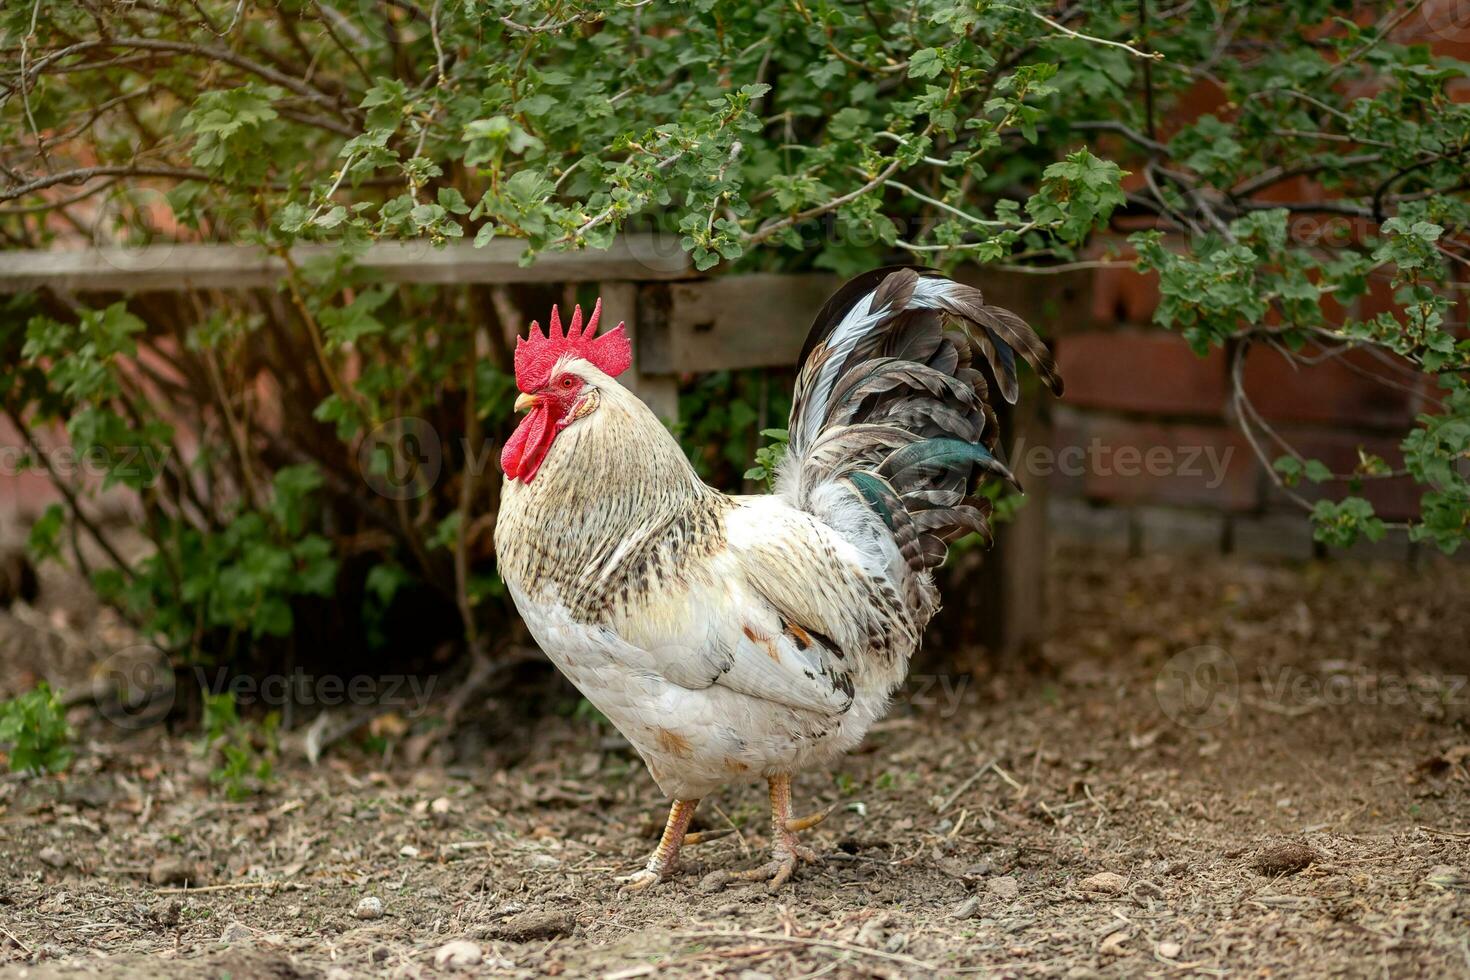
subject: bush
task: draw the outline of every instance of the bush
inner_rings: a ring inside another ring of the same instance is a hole
[[[1408,474],[1425,485],[1420,518],[1390,527],[1360,497],[1360,487],[1393,471],[1366,453],[1354,472],[1336,473],[1277,441],[1237,390],[1240,421],[1288,494],[1302,478],[1340,490],[1323,504],[1297,497],[1333,545],[1400,530],[1452,552],[1470,533],[1468,342],[1455,333],[1468,257],[1463,154],[1470,148],[1470,108],[1450,97],[1467,66],[1395,38],[1417,5],[1299,0],[1276,4],[1183,4],[1162,18],[1140,2],[715,3],[287,1],[268,7],[202,0],[185,8],[106,3],[104,36],[89,5],[12,3],[0,15],[11,95],[0,111],[0,137],[9,148],[0,227],[10,244],[40,248],[82,231],[129,243],[160,238],[255,242],[290,263],[280,293],[140,298],[90,309],[49,294],[14,301],[0,326],[4,411],[26,432],[60,421],[76,449],[102,460],[103,481],[138,491],[153,555],[133,566],[114,552],[94,575],[104,594],[184,656],[250,666],[300,650],[430,648],[449,633],[478,646],[513,629],[488,545],[499,493],[493,460],[509,423],[509,340],[554,297],[532,289],[383,287],[353,268],[353,256],[374,239],[521,239],[535,252],[605,246],[623,228],[675,234],[700,268],[859,270],[896,256],[948,266],[971,260],[1042,273],[1123,261],[1160,275],[1159,323],[1241,359],[1253,343],[1326,356],[1373,348],[1440,394],[1403,443]],[[758,447],[756,430],[781,424],[773,396],[764,423],[711,399],[684,432],[702,469],[734,482]],[[89,491],[57,476],[77,498],[39,524],[35,548],[59,556],[72,528],[103,537],[86,518]],[[1380,279],[1393,289],[1399,312],[1368,319],[1330,315]],[[443,472],[429,481],[403,447],[437,438]],[[1201,92],[1217,92],[1220,109],[1177,127],[1178,106]],[[308,241],[340,245],[334,257],[296,263],[289,248]]]
[[[59,772],[69,767],[73,754],[69,746],[75,735],[66,720],[63,706],[48,684],[43,681],[30,691],[0,704],[0,744],[8,744],[8,762],[11,772],[48,773]]]

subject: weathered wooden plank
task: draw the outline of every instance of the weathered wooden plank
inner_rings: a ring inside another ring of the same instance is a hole
[[[815,313],[844,280],[830,275],[795,275],[762,273],[674,283],[668,285],[668,337],[661,349],[650,354],[652,369],[673,373],[794,365]],[[957,278],[982,289],[988,303],[1014,310],[1048,336],[1087,328],[1092,321],[1084,274],[1069,273],[1055,277],[965,270]]]
[[[631,282],[600,282],[597,289],[602,302],[602,318],[603,330],[622,322],[633,344],[635,361],[633,369],[620,379],[625,386],[644,401],[659,418],[667,422],[676,422],[678,418],[678,382],[675,376],[644,371],[642,352],[655,350],[657,343],[656,336],[645,336],[639,327],[644,319],[638,307],[639,284]]]
[[[273,287],[285,275],[284,261],[253,246],[218,244],[166,244],[131,248],[110,248],[75,251],[0,251],[0,294],[46,287],[72,292],[130,292]],[[531,266],[519,265],[526,245],[516,240],[496,240],[477,250],[468,242],[456,242],[437,249],[427,242],[380,242],[372,245],[357,263],[384,282],[430,284],[557,282],[610,280],[655,281],[684,278],[692,272],[683,250],[669,250],[661,235],[631,235],[618,238],[608,250],[540,254]],[[297,265],[337,253],[337,246],[305,245],[291,250]]]
[[[669,285],[668,347],[660,353],[662,371],[684,372],[794,365],[815,313],[842,281],[834,276],[757,273]]]
[[[1025,501],[1011,523],[997,527],[993,549],[985,555],[978,582],[980,638],[991,651],[1009,659],[1027,654],[1045,637],[1047,629],[1046,573],[1049,562],[1048,510],[1049,482],[1046,475],[1027,471],[1025,451],[1009,460],[1025,492]],[[1013,448],[1051,446],[1050,396],[1040,384],[1027,381],[1017,406],[1002,405],[999,412],[1004,446],[1009,454]]]

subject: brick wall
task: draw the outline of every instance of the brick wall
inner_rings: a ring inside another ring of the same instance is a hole
[[[1063,337],[1056,345],[1068,396],[1054,408],[1052,456],[1023,455],[1020,466],[1049,480],[1056,534],[1134,550],[1204,550],[1308,558],[1315,552],[1301,508],[1280,491],[1235,423],[1226,354],[1216,349],[1201,359],[1175,334],[1127,324],[1115,329]],[[1423,401],[1416,393],[1392,388],[1333,361],[1295,366],[1269,347],[1252,348],[1244,369],[1244,389],[1265,420],[1297,450],[1341,473],[1354,469],[1360,447],[1397,468],[1403,463],[1397,446]],[[1386,520],[1416,516],[1419,490],[1407,477],[1368,482],[1363,492]],[[1376,555],[1407,557],[1408,545],[1400,537],[1363,550]],[[1295,489],[1310,500],[1323,489],[1308,483]],[[1376,361],[1362,370],[1387,373]],[[1278,448],[1265,446],[1269,458],[1282,454]]]
[[[1051,465],[1049,510],[1055,537],[1123,549],[1222,551],[1304,559],[1318,553],[1301,510],[1277,488],[1234,422],[1229,365],[1224,351],[1198,358],[1179,337],[1147,326],[1158,300],[1156,281],[1118,268],[1097,271],[1092,288],[1092,320],[1103,329],[1064,336],[1056,344],[1068,395],[1054,415],[1055,451],[1085,454],[1082,468]],[[1350,472],[1361,448],[1400,468],[1399,442],[1427,401],[1424,380],[1364,353],[1302,365],[1258,344],[1249,351],[1242,376],[1245,392],[1267,423],[1304,456],[1319,459],[1336,472]],[[1434,53],[1470,61],[1470,1],[1429,0],[1394,31],[1399,41],[1427,44]],[[1417,517],[1419,490],[1408,478],[1366,482],[1362,493],[1385,519]],[[1203,113],[1229,113],[1223,91],[1203,80],[1162,125],[1161,139]],[[1294,236],[1331,235],[1358,237],[1371,230],[1362,222],[1302,215],[1291,228]],[[1371,317],[1392,307],[1387,282],[1375,282],[1369,294],[1337,316]],[[1391,535],[1383,542],[1356,549],[1363,556],[1404,558],[1414,554],[1403,535]],[[1327,198],[1324,189],[1301,177],[1268,192],[1304,201]],[[1470,79],[1451,86],[1454,99],[1470,102]],[[1307,483],[1294,489],[1310,500],[1328,490]],[[1283,454],[1278,446],[1264,445],[1268,458]],[[1216,465],[1187,467],[1191,459]]]
[[[1125,269],[1099,270],[1093,288],[1093,319],[1098,328],[1061,337],[1055,344],[1068,395],[1054,411],[1053,459],[1024,458],[1020,465],[1050,481],[1057,535],[1139,550],[1171,549],[1248,552],[1305,559],[1316,551],[1300,508],[1276,486],[1237,424],[1228,353],[1217,349],[1200,358],[1178,335],[1147,325],[1158,297],[1153,281]],[[1269,427],[1307,458],[1319,459],[1335,472],[1352,472],[1362,451],[1379,456],[1396,470],[1403,465],[1398,445],[1417,415],[1430,407],[1427,382],[1412,371],[1364,351],[1319,360],[1310,346],[1293,359],[1259,343],[1248,351],[1241,374],[1245,394]],[[1362,492],[1386,520],[1417,516],[1419,489],[1408,477],[1367,481]],[[1386,291],[1374,290],[1343,315],[1371,316],[1388,307]],[[1399,536],[1361,549],[1368,556],[1407,557],[1411,550]],[[1294,489],[1309,500],[1336,490],[1305,483]],[[1263,434],[1258,438],[1269,459],[1284,453]]]

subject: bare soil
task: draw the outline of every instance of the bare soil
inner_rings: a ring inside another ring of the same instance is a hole
[[[617,733],[583,712],[526,722],[519,687],[480,698],[431,766],[401,762],[411,720],[387,714],[307,765],[292,734],[266,792],[234,803],[213,786],[196,737],[119,730],[82,704],[72,714],[83,739],[65,777],[0,781],[0,977],[123,976],[343,977],[448,975],[446,944],[458,940],[465,974],[631,977],[1072,976],[1470,976],[1470,569],[1462,564],[1260,566],[1221,561],[1063,554],[1054,561],[1052,636],[1029,664],[992,664],[977,675],[925,672],[839,774],[801,777],[798,808],[840,805],[808,838],[829,856],[773,896],[758,885],[719,885],[719,870],[755,867],[766,845],[764,787],[738,784],[701,804],[702,826],[739,831],[690,850],[687,872],[646,894],[622,895],[613,878],[640,866],[662,821],[664,801]],[[50,588],[37,609],[16,609],[0,623],[5,687],[43,673],[62,683],[87,665],[62,649],[119,627]],[[358,917],[364,898],[381,902],[381,917]]]

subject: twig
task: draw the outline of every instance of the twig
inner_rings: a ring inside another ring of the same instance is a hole
[[[130,565],[122,558],[108,539],[104,537],[96,524],[82,511],[78,497],[73,488],[62,479],[53,466],[49,456],[40,446],[18,411],[6,406],[4,412],[46,470],[50,482],[65,498],[74,519],[84,527],[113,563],[117,570],[127,578],[132,579],[134,574]]]
[[[29,41],[35,32],[41,4],[41,0],[35,0],[32,10],[29,28],[27,32],[21,39],[19,58],[19,67],[22,80],[20,87],[25,115],[37,142],[37,147],[43,160],[49,168],[50,162],[43,137],[34,117],[29,96],[29,86],[24,83]]]
[[[1375,29],[1374,37],[1356,50],[1345,57],[1317,84],[1322,91],[1331,91],[1333,84],[1346,68],[1384,40],[1401,23],[1416,12],[1426,0],[1416,0],[1390,16]]]
[[[794,225],[837,209],[853,200],[861,197],[880,186],[894,175],[904,165],[901,157],[895,159],[877,175],[859,188],[825,203],[808,209],[767,225],[745,236],[745,244],[750,245],[760,244],[776,234]],[[931,120],[920,134],[920,138],[927,137],[935,125]]]
[[[445,71],[446,57],[440,36],[438,19],[442,4],[442,0],[434,0],[430,14],[430,22],[431,36],[436,55],[436,63],[438,78],[438,83],[441,87],[446,84],[446,75]]]
[[[58,184],[80,184],[96,177],[136,176],[143,177],[165,177],[178,179],[218,182],[216,178],[204,172],[190,169],[150,165],[102,165],[53,173],[21,185],[0,191],[0,201],[9,201]]]
[[[1001,271],[1032,275],[1053,275],[1085,270],[1116,268],[1136,269],[1135,263],[1128,261],[1096,260],[1082,260],[1074,262],[1047,266],[1041,266],[1010,264],[998,264],[990,267]]]
[[[28,955],[32,954],[32,949],[23,942],[6,928],[0,925],[0,931],[14,943],[19,948]]]
[[[955,803],[957,799],[985,774],[987,770],[994,766],[997,760],[993,759],[981,766],[958,786],[941,804],[936,810],[936,814],[942,814]]]
[[[298,884],[274,880],[269,881],[243,882],[193,887],[188,886],[160,889],[155,894],[191,894],[209,892],[236,891],[278,887],[299,889],[305,887]]]
[[[1470,832],[1463,832],[1446,830],[1430,827],[1426,825],[1420,825],[1416,828],[1422,832],[1434,835],[1462,839],[1470,839]]]
[[[715,811],[728,824],[735,834],[740,844],[744,856],[748,857],[751,853],[749,845],[743,833],[730,817],[718,804],[712,803],[711,805]]]
[[[1032,17],[1073,38],[1124,50],[1136,57],[1149,61],[1160,61],[1164,59],[1164,53],[1143,51],[1126,43],[1098,37],[1075,31],[1035,10],[1026,10]],[[1007,5],[1000,5],[1012,10],[1020,9]]]
[[[735,939],[785,942],[794,944],[835,949],[892,961],[929,973],[939,972],[938,966],[901,954],[860,946],[839,941],[743,931],[722,931],[718,932],[679,932],[671,934],[678,938],[701,940],[724,939]]]
[[[229,49],[207,45],[137,37],[119,37],[78,42],[38,60],[17,80],[23,91],[33,84],[35,77],[49,65],[63,58],[95,49],[124,48],[194,55],[227,64],[288,89],[298,95],[336,111],[343,112],[339,103],[321,90],[300,79],[244,57]]]
[[[999,766],[997,761],[993,761],[988,765],[991,769],[1018,792],[1024,795],[1028,790],[1019,783]]]
[[[935,198],[928,196],[901,182],[891,179],[884,182],[884,186],[893,189],[898,190],[934,207],[938,208],[952,215],[977,225],[1002,228],[1008,227],[1007,222],[980,218]]]

